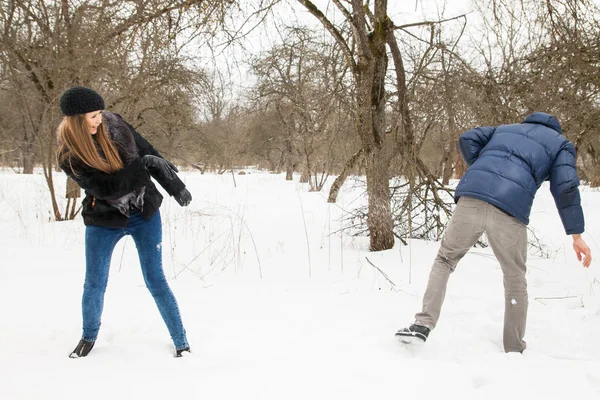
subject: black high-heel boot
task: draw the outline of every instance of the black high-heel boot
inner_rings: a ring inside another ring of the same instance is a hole
[[[86,341],[83,339],[81,339],[76,347],[73,351],[69,356],[71,358],[75,358],[86,357],[92,349],[94,345],[95,342]]]
[[[186,352],[191,353],[190,347],[187,347],[183,349],[176,350],[176,356],[177,358],[182,357],[184,356],[183,352]]]

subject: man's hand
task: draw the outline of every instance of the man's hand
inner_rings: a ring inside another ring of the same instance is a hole
[[[590,266],[592,260],[591,251],[590,249],[583,239],[580,234],[572,234],[573,242],[573,247],[579,261],[582,261],[584,267],[587,268]]]

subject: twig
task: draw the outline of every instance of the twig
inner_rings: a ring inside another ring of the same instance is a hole
[[[2,155],[18,151],[18,148],[16,148],[14,149],[1,152],[0,151],[0,155]]]
[[[397,26],[395,24],[394,29],[403,29],[411,27],[424,26],[430,26],[432,25],[439,24],[462,18],[465,18],[467,14],[462,14],[453,17],[435,21],[424,21],[406,24]]]
[[[310,247],[309,242],[307,227],[304,215],[303,204],[301,199],[300,192],[297,192],[300,204],[304,226],[306,240],[307,246],[308,259],[309,273],[309,277],[311,277],[311,273],[312,269],[311,264]]]
[[[547,305],[541,300],[556,300],[573,298],[582,297],[580,296],[566,296],[562,297],[537,297],[533,299],[544,305]],[[583,307],[583,299],[581,299],[582,305]]]
[[[235,175],[233,169],[231,169],[232,178],[233,178],[234,187],[237,188],[236,180],[235,179]]]
[[[178,275],[180,275],[185,269],[189,270],[189,266],[202,254],[208,249],[209,249],[214,242],[226,233],[228,232],[224,231],[223,232],[211,241],[210,241],[208,245],[195,256],[192,259],[192,260],[187,263],[173,278],[176,279]]]
[[[391,284],[394,289],[396,288],[396,286],[391,280],[386,273],[381,270],[380,268],[375,265],[365,256],[365,258],[370,265],[371,265],[380,272],[385,279]]]
[[[261,279],[263,278],[262,269],[259,255],[256,243],[254,239],[254,237],[248,225],[243,218],[237,213],[231,209],[225,206],[218,204],[213,204],[214,206],[219,207],[228,211],[237,217],[239,220],[241,222],[248,232],[254,248],[258,264],[259,274]],[[241,238],[241,233],[240,236]],[[238,245],[239,247],[239,242]]]

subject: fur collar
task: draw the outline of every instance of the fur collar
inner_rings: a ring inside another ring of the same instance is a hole
[[[125,165],[129,164],[139,157],[138,150],[132,131],[128,125],[119,114],[115,114],[104,110],[102,114],[103,123],[110,138],[116,146]]]

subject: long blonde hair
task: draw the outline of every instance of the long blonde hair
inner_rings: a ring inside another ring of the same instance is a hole
[[[85,164],[95,169],[108,173],[113,173],[124,167],[123,163],[117,149],[108,136],[103,123],[98,126],[95,136],[96,141],[89,132],[89,128],[85,120],[85,115],[65,116],[58,128],[58,139],[59,143],[57,153],[59,162],[68,162],[70,166],[72,158],[76,157]],[[99,153],[94,142],[97,141],[104,155]],[[76,175],[78,171],[73,171]]]

